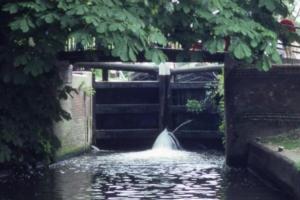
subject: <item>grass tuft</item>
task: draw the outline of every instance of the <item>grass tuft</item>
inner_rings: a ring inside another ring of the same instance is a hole
[[[264,142],[273,144],[274,145],[282,146],[286,149],[290,150],[298,148],[300,148],[300,135],[298,134],[291,134],[287,135],[280,135],[267,138],[266,138]]]
[[[300,171],[300,161],[298,162],[297,163],[296,161],[295,166],[298,171]]]

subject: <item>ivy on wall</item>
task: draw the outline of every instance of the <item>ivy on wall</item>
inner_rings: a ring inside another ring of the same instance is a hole
[[[222,72],[222,73],[216,76],[215,80],[216,82],[213,81],[206,84],[206,89],[205,98],[202,100],[191,99],[187,100],[186,105],[187,112],[198,114],[204,111],[213,112],[217,112],[220,118],[218,130],[223,134],[225,133],[225,112],[224,91],[224,72]]]

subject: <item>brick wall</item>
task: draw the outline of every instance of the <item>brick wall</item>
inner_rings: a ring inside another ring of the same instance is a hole
[[[263,72],[256,69],[228,59],[225,65],[225,93],[226,115],[226,148],[227,164],[233,166],[242,166],[246,164],[248,147],[249,141],[261,137],[285,133],[300,126],[300,64],[274,66],[269,72]]]
[[[68,121],[64,120],[54,125],[54,131],[59,140],[61,144],[60,148],[57,152],[57,159],[61,159],[69,155],[75,154],[87,150],[91,144],[92,140],[92,98],[90,95],[89,90],[92,86],[92,72],[72,72],[72,68],[65,68],[64,75],[65,84],[69,85],[78,90],[78,95],[74,91],[71,98],[70,96],[67,100],[61,101],[61,103],[64,109],[71,114],[72,119]]]

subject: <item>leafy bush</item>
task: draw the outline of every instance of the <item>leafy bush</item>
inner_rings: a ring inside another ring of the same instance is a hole
[[[203,110],[203,106],[200,101],[196,100],[195,100],[191,99],[193,100],[188,100],[186,104],[187,110],[189,112],[199,113],[200,112]]]
[[[0,81],[1,100],[0,109],[0,165],[24,167],[31,165],[35,165],[39,162],[48,163],[52,161],[55,151],[59,147],[59,143],[53,134],[53,123],[63,118],[66,119],[70,119],[69,114],[62,110],[59,100],[59,97],[66,97],[68,89],[56,90],[61,86],[62,82],[58,74],[57,69],[54,69],[37,77],[28,76],[27,84],[19,84],[7,83]]]
[[[198,113],[204,110],[209,110],[218,112],[221,119],[220,122],[219,129],[221,133],[225,132],[225,116],[224,110],[225,106],[224,101],[224,76],[225,75],[221,74],[217,76],[217,84],[214,82],[210,82],[206,85],[207,89],[205,99],[201,101],[200,101],[193,99],[189,99],[186,104],[187,111],[190,112]]]

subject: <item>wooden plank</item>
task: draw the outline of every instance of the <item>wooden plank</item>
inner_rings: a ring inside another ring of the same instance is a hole
[[[187,112],[187,107],[184,105],[172,105],[168,106],[170,107],[170,112],[175,113],[183,113]]]
[[[221,72],[224,67],[224,65],[216,65],[212,66],[207,66],[197,67],[183,68],[179,68],[173,69],[171,70],[171,74],[174,75],[190,73],[208,72]]]
[[[87,68],[85,69],[92,68],[96,68],[106,70],[113,70],[130,71],[139,72],[152,73],[156,73],[158,72],[158,68],[157,66],[153,64],[149,65],[134,63],[128,63],[110,62],[77,62],[73,64],[75,68]]]
[[[185,105],[170,105],[169,108],[170,108],[170,112],[175,113],[187,113],[187,109]],[[214,115],[218,114],[218,112],[208,111],[210,112],[206,111],[203,111],[198,114],[201,115],[199,114],[204,115],[202,114],[210,115]]]
[[[125,139],[123,138],[130,139],[128,138],[137,139],[143,138],[148,139],[155,139],[159,133],[159,129],[102,129],[100,130],[96,130],[96,134],[95,135],[96,139]],[[182,130],[175,133],[175,134],[178,139],[191,139],[195,140],[199,139],[220,139],[224,136],[218,131],[212,130]]]
[[[111,113],[109,114],[128,113],[155,113],[159,111],[159,105],[157,104],[98,104],[97,103],[95,112],[98,114],[106,114]]]
[[[220,139],[224,136],[219,131],[213,130],[180,130],[176,133],[175,134],[178,139]]]
[[[201,81],[197,82],[177,82],[171,83],[171,88],[174,89],[195,89],[208,88],[208,84],[217,84],[217,81]]]
[[[114,139],[131,138],[135,139],[140,138],[155,138],[158,134],[159,133],[158,129],[102,129],[100,130],[96,130],[95,137],[96,135],[96,139]]]
[[[95,89],[102,89],[119,88],[158,88],[159,84],[158,85],[158,81],[134,81],[130,82],[96,82],[95,85]]]

